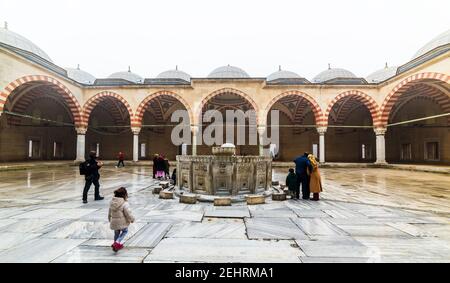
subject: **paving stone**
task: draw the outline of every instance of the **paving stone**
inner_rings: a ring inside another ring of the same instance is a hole
[[[245,224],[247,228],[248,239],[308,239],[304,232],[288,218],[245,218]]]
[[[83,246],[79,246],[64,254],[52,261],[52,262],[57,263],[138,263],[142,262],[144,258],[149,254],[149,250],[143,249],[130,248],[126,247],[120,251],[116,253],[112,251],[111,247],[101,247]]]
[[[232,239],[247,239],[246,232],[246,228],[243,220],[239,219],[231,219],[209,218],[204,218],[201,223],[187,223],[174,225],[167,235],[168,238],[209,238]]]

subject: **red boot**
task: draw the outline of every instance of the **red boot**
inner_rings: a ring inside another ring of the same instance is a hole
[[[123,244],[119,243],[117,243],[117,248],[116,246],[117,251],[123,249]]]
[[[113,251],[116,252],[120,249],[118,248],[120,244],[116,242],[114,242],[111,246]]]

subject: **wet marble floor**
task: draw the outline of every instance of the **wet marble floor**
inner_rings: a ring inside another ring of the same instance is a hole
[[[194,205],[180,204],[177,200],[161,200],[151,193],[154,182],[149,176],[151,172],[150,167],[129,167],[118,169],[106,166],[102,171],[101,190],[106,200],[93,202],[93,188],[87,205],[80,203],[84,177],[78,175],[77,168],[64,166],[57,169],[36,169],[0,172],[0,227],[2,234],[0,245],[0,262],[247,262],[450,262],[450,175],[384,169],[326,168],[321,171],[325,190],[320,202],[290,200],[283,202],[273,202],[269,199],[265,205],[249,206],[242,204],[219,208],[207,203],[198,203]],[[111,252],[112,234],[107,221],[108,204],[114,189],[120,186],[128,187],[130,203],[137,220],[131,227],[125,243],[125,249],[117,253]],[[283,182],[286,170],[276,169],[273,178]]]

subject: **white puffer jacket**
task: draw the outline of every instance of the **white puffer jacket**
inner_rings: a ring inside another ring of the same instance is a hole
[[[109,210],[108,217],[110,224],[110,228],[113,230],[121,230],[128,227],[132,223],[136,220],[135,219],[129,207],[129,203],[122,198],[113,197],[111,201]]]

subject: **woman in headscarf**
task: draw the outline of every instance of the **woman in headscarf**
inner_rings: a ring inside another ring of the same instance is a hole
[[[310,192],[313,193],[313,198],[310,200],[318,201],[319,199],[319,193],[323,191],[322,190],[321,178],[319,170],[318,163],[314,155],[310,154],[308,156],[308,160],[310,161],[312,169],[308,168],[308,173],[310,176]]]

